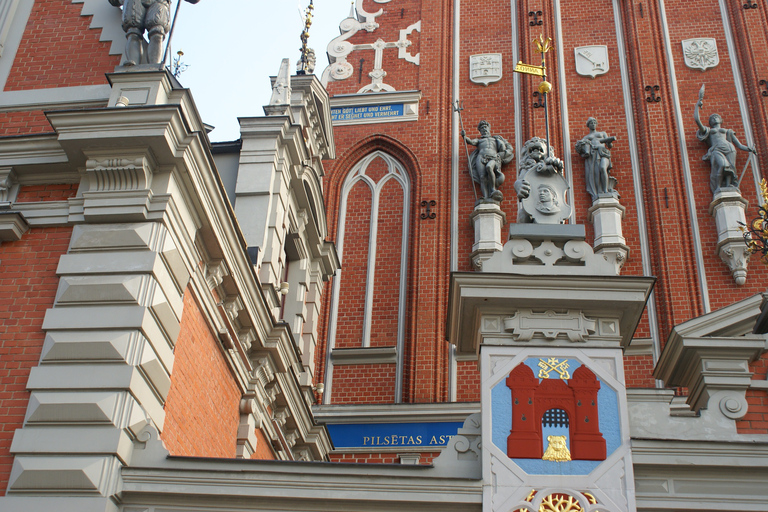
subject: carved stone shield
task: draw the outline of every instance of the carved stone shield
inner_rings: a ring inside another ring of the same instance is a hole
[[[566,194],[569,189],[567,181],[559,174],[546,175],[538,172],[530,172],[524,177],[530,185],[530,193],[528,197],[522,200],[522,208],[536,223],[545,224],[560,224],[564,220],[570,217],[572,207],[566,203]]]
[[[502,57],[501,53],[491,53],[487,54],[479,54],[470,56],[470,80],[475,83],[486,85],[500,80],[502,76]]]
[[[682,40],[682,44],[685,64],[691,68],[705,70],[719,65],[719,55],[715,38],[695,38],[693,39]]]
[[[586,76],[590,76],[593,78],[598,75],[605,74],[609,70],[608,53],[607,46],[603,45],[594,45],[578,47],[574,48],[575,54],[576,70],[579,75]]]

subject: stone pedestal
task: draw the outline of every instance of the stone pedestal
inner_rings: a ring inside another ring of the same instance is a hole
[[[483,511],[494,512],[550,510],[552,504],[592,512],[636,512],[634,482],[622,349],[627,346],[639,321],[654,278],[626,277],[590,274],[590,267],[580,267],[582,275],[541,274],[542,266],[521,266],[516,270],[530,275],[478,272],[454,273],[452,277],[448,329],[449,340],[456,344],[457,354],[479,354],[481,385]]]
[[[715,219],[718,235],[717,245],[716,249],[717,253],[730,270],[737,285],[741,286],[745,284],[746,280],[749,255],[741,228],[746,223],[745,216],[745,210],[749,202],[744,199],[736,188],[726,188],[717,190],[709,207],[709,212]]]
[[[484,203],[476,206],[470,217],[471,221],[473,222],[475,235],[475,242],[472,247],[472,252],[471,256],[474,268],[482,269],[483,262],[490,258],[494,253],[499,252],[503,249],[501,238],[501,231],[503,226],[506,222],[506,216],[497,203]]]
[[[599,197],[588,211],[588,219],[593,222],[595,235],[594,244],[594,252],[603,256],[614,265],[617,274],[619,274],[628,254],[629,249],[623,236],[621,223],[625,210],[616,197]]]

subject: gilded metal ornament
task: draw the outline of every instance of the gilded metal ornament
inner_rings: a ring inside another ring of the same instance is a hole
[[[538,365],[541,370],[539,370],[538,377],[544,379],[548,379],[551,372],[557,373],[562,380],[570,379],[570,375],[568,371],[569,366],[567,358],[561,361],[556,358],[549,358],[546,360],[542,358],[539,361]]]
[[[768,266],[768,183],[764,178],[760,184],[762,200],[762,204],[758,209],[758,216],[752,219],[747,225],[742,227],[744,239],[750,254],[760,253],[762,263]]]
[[[567,447],[566,440],[566,436],[561,436],[551,435],[547,437],[549,444],[545,452],[542,457],[542,460],[561,462],[572,460],[571,455]]]

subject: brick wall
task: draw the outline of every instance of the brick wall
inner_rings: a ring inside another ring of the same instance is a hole
[[[271,446],[271,443],[268,437],[260,429],[256,429],[257,444],[254,452],[251,457],[251,459],[266,460],[275,460],[276,458]]]
[[[396,400],[394,395],[395,373],[395,364],[364,364],[362,365],[353,365],[335,366],[333,372],[333,404],[353,404],[392,403]]]
[[[166,419],[161,437],[168,450],[174,455],[235,458],[241,394],[227,363],[218,340],[211,331],[196,300],[192,289],[188,287],[184,295],[184,306],[179,335],[176,344],[171,388],[165,405]]]
[[[369,463],[400,464],[400,457],[395,453],[335,453],[330,455],[331,462],[356,463]],[[419,465],[425,465],[432,464],[434,460],[442,452],[425,452],[420,454]]]
[[[359,181],[351,188],[347,201],[347,215],[344,229],[343,258],[340,287],[339,302],[336,324],[335,348],[358,348],[362,347],[363,331],[362,319],[364,314],[366,279],[367,275],[371,224],[372,191],[366,183]]]
[[[746,393],[746,398],[748,405],[748,412],[742,419],[736,422],[737,432],[741,434],[768,434],[768,394],[765,390],[749,389]],[[768,354],[763,354],[762,358],[750,365],[750,371],[754,373],[753,379],[764,381],[768,378]]]
[[[405,0],[384,7],[384,13],[375,20],[380,26],[373,34],[362,31],[348,40],[354,44],[374,41],[380,37],[386,41],[396,41],[401,30],[421,19],[422,33],[412,32],[409,38],[413,43],[407,50],[413,55],[420,52],[421,66],[397,58],[397,49],[384,50],[382,65],[387,74],[384,81],[399,90],[419,90],[422,94],[419,109],[419,121],[335,127],[334,132],[338,158],[326,167],[325,190],[329,224],[329,238],[335,239],[337,233],[340,188],[347,174],[360,159],[375,150],[384,151],[398,159],[409,173],[411,186],[408,208],[410,218],[408,263],[407,316],[398,320],[405,324],[405,338],[403,400],[407,402],[430,402],[446,400],[448,391],[448,346],[445,340],[444,322],[450,269],[447,257],[450,244],[450,92],[452,2],[447,0]],[[373,50],[358,50],[347,57],[356,71],[349,79],[328,84],[331,95],[354,93],[371,81],[368,75],[374,56]],[[396,297],[377,297],[375,301],[379,307],[373,320],[382,346],[394,333],[390,324]],[[436,219],[420,219],[420,202],[436,200]],[[342,254],[342,277],[347,272],[349,259],[354,258],[347,243],[347,231]],[[320,355],[325,349],[327,325],[323,319],[319,336],[321,340]],[[397,246],[386,245],[393,273]],[[367,0],[362,6],[369,12],[374,12],[383,6]],[[335,403],[337,395],[336,376],[341,367],[335,367],[332,395]],[[323,379],[325,358],[318,356],[319,378]],[[387,285],[377,286],[377,292],[395,286],[395,273]],[[379,395],[366,397],[363,392],[362,401],[380,400]],[[395,232],[380,232],[380,237],[391,235],[394,243]],[[326,312],[331,293],[324,294]],[[361,58],[363,62],[363,75],[357,74]],[[395,206],[388,203],[390,214],[395,215]],[[388,401],[395,399],[391,390]]]
[[[56,271],[60,256],[67,251],[72,231],[72,227],[56,227],[52,228],[31,228],[20,241],[0,243],[0,496],[5,494],[13,459],[9,453],[14,431],[22,426],[30,394],[25,388],[31,368],[38,365],[45,336],[42,330],[42,324],[46,310],[52,307],[58,286]]]
[[[16,201],[18,203],[52,201],[63,201],[75,196],[78,190],[79,184],[46,184],[44,185],[32,185],[21,187],[17,196]]]
[[[100,84],[106,83],[105,73],[113,72],[115,67],[120,63],[120,55],[108,55],[110,43],[99,41],[101,30],[88,28],[91,21],[91,16],[81,16],[82,4],[73,4],[71,0],[37,0],[34,4],[19,48],[5,86],[6,91],[37,89]]]
[[[588,241],[594,236],[586,215],[592,201],[586,191],[583,161],[572,146],[589,132],[584,122],[591,116],[598,118],[598,129],[618,138],[612,150],[613,173],[626,212],[622,226],[630,253],[621,275],[656,275],[655,295],[659,337],[663,345],[674,326],[705,313],[692,226],[698,224],[709,303],[712,311],[766,289],[768,278],[757,258],[751,259],[746,286],[738,287],[716,252],[717,231],[710,213],[709,163],[701,160],[708,147],[696,139],[692,113],[702,81],[707,83],[703,120],[713,111],[725,115],[724,127],[733,129],[744,143],[746,126],[740,115],[736,88],[743,83],[761,168],[768,168],[768,141],[760,135],[768,124],[768,103],[757,84],[768,60],[768,13],[763,9],[742,9],[740,4],[728,4],[732,32],[737,35],[734,56],[729,53],[718,0],[705,0],[693,11],[685,0],[668,0],[663,14],[659,5],[633,0],[619,3],[626,55],[621,56],[612,0],[599,0],[588,11],[579,3],[559,2],[563,34],[557,44],[562,50],[563,62],[554,51],[548,54],[549,81],[556,86],[550,98],[551,136],[558,157],[570,156],[576,223],[586,224]],[[386,6],[375,33],[360,32],[348,40],[354,43],[396,39],[395,31],[421,19],[422,29],[410,50],[422,52],[420,66],[394,58],[395,51],[384,50],[385,81],[399,90],[415,89],[422,92],[418,121],[335,127],[338,159],[329,165],[325,185],[331,238],[335,237],[340,183],[355,163],[378,140],[401,149],[413,177],[413,252],[409,256],[409,296],[404,389],[404,401],[439,401],[447,399],[447,351],[444,334],[450,241],[449,220],[452,41],[452,15],[450,1],[414,0]],[[518,45],[520,59],[537,65],[541,59],[529,42],[540,33],[555,35],[554,2],[525,0],[516,3],[519,41],[512,41],[509,2],[462,3],[458,98],[464,102],[463,122],[469,136],[475,137],[478,120],[489,120],[493,133],[515,141],[515,101],[520,101],[522,140],[545,135],[543,109],[532,107],[538,78],[520,75],[521,99],[513,98],[513,46]],[[470,254],[474,236],[468,217],[474,206],[473,186],[466,169],[464,144],[459,145],[458,270],[471,271]],[[717,38],[721,63],[705,72],[685,66],[680,40],[703,36]],[[505,69],[501,80],[486,87],[470,82],[468,61],[471,54],[501,52]],[[576,74],[575,47],[602,43],[608,47],[609,72],[594,79]],[[355,71],[349,79],[328,84],[331,95],[354,93],[370,81],[368,73],[373,51],[361,49],[347,57]],[[652,356],[628,356],[625,369],[628,387],[654,387]],[[477,400],[479,380],[476,363],[459,362],[457,378],[458,400]],[[507,165],[502,208],[513,223],[518,209],[514,190],[515,163]],[[756,215],[754,184],[749,173],[740,187],[745,198],[752,201],[746,218]],[[419,220],[420,200],[437,200],[435,221]],[[637,143],[640,189],[635,189],[629,138]],[[635,333],[636,338],[650,338],[654,333],[645,312]],[[642,269],[641,237],[648,237],[650,272]],[[684,162],[690,167],[695,207],[691,212]],[[673,92],[678,89],[683,126],[679,131]],[[660,101],[648,101],[645,87],[658,85]],[[626,57],[629,91],[624,89],[619,62]],[[531,26],[529,12],[540,10],[542,25]],[[638,201],[646,216],[647,232],[640,231]],[[737,59],[745,81],[733,76],[732,58]],[[373,13],[382,6],[366,0],[364,7]],[[342,264],[355,257],[354,251],[345,249]],[[665,22],[669,28],[670,56],[666,51]],[[634,120],[634,136],[626,124],[630,114]],[[746,156],[740,152],[736,167],[741,170]],[[323,353],[325,326],[323,322],[319,354]],[[317,358],[322,379],[324,357]],[[563,130],[567,131],[570,143],[564,146]],[[559,80],[565,81],[566,91],[560,91]],[[623,100],[629,92],[629,112]],[[567,124],[560,118],[567,108]],[[674,66],[675,82],[668,70]]]
[[[22,135],[44,133],[52,133],[53,129],[42,111],[22,111],[20,112],[4,112],[0,113],[0,136]]]

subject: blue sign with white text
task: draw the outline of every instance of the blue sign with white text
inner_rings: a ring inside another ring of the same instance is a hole
[[[329,424],[327,427],[335,448],[353,448],[428,447],[444,447],[463,425],[463,422],[435,422],[433,423],[396,423],[374,424]]]
[[[404,104],[391,104],[387,105],[369,105],[331,108],[332,121],[345,121],[368,120],[386,118],[399,117],[404,115]]]

